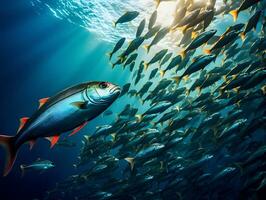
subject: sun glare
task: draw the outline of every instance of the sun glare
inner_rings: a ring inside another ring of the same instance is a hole
[[[172,23],[174,18],[174,14],[178,5],[178,0],[177,2],[173,1],[164,1],[166,2],[161,2],[158,8],[157,9],[157,23],[163,26],[170,26]],[[216,5],[216,9],[217,9],[223,5],[223,0],[217,0]],[[197,2],[205,2],[207,6],[210,2],[209,0],[194,0],[195,4]]]
[[[176,7],[176,3],[174,2],[162,2],[159,6],[157,10],[157,23],[164,26],[170,26],[173,20],[174,16],[175,9]]]

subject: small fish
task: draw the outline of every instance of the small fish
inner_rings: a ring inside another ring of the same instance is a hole
[[[165,75],[166,71],[170,70],[177,66],[177,65],[181,63],[182,59],[183,58],[179,55],[175,56],[164,70],[163,69],[161,70],[160,71],[161,78],[162,77]]]
[[[120,17],[119,18],[116,22],[113,23],[114,27],[116,27],[116,25],[120,23],[120,24],[122,23],[126,23],[135,19],[139,14],[139,12],[135,11],[129,11],[127,12]]]
[[[250,65],[252,61],[250,60],[246,60],[242,61],[241,63],[239,63],[235,66],[228,72],[224,78],[226,78],[228,76],[233,76],[234,79],[235,77],[235,75],[239,73],[245,69]]]
[[[166,121],[170,119],[174,118],[175,114],[176,116],[178,112],[178,109],[174,109],[170,111],[169,112],[164,114],[156,123],[155,121],[155,125],[161,123],[161,124]]]
[[[142,121],[143,117],[148,114],[155,114],[161,112],[163,112],[169,108],[172,104],[173,103],[169,102],[165,101],[166,102],[162,102],[159,104],[157,104],[151,107],[146,111],[142,114],[136,115],[136,118],[138,118],[138,121]]]
[[[206,79],[208,75],[207,76],[207,72],[208,71],[204,70],[200,73],[199,79],[198,77],[196,80],[189,89],[186,90],[186,95],[189,96],[190,92],[193,91],[198,88],[203,84]]]
[[[240,32],[239,32],[231,31],[233,32],[229,32],[228,34],[221,36],[219,40],[209,49],[206,49],[204,52],[208,54],[209,54],[214,50],[223,48],[223,47],[236,39]]]
[[[157,18],[157,10],[155,10],[152,14],[149,20],[148,27],[149,30],[151,30],[155,23]]]
[[[216,59],[216,55],[204,55],[206,56],[201,56],[195,59],[191,65],[187,68],[181,76],[177,76],[172,78],[176,81],[177,85],[181,79],[184,78],[186,81],[188,78],[188,76],[202,69],[203,69],[209,64]]]
[[[149,30],[148,31],[144,36],[143,36],[146,40],[154,36],[161,28],[161,27],[162,26],[158,25],[153,27]]]
[[[149,82],[146,82],[138,92],[138,95],[141,97],[147,92],[152,85],[153,83],[151,81],[147,81]]]
[[[76,145],[76,143],[66,139],[65,137],[62,141],[58,141],[56,144],[56,146],[61,147],[75,147]]]
[[[205,31],[209,26],[213,20],[215,15],[215,9],[210,9],[210,10],[207,14],[204,19],[203,26],[203,31]]]
[[[247,33],[253,28],[255,30],[259,21],[262,11],[260,10],[256,12],[249,20],[245,27],[244,31],[241,33],[240,34],[242,40],[244,40]]]
[[[158,71],[158,68],[156,68],[152,70],[150,74],[149,79],[150,81],[153,77],[154,78]]]
[[[171,25],[171,27],[175,27],[185,16],[187,11],[187,8],[186,7],[182,7],[178,9],[175,14],[174,19]]]
[[[125,84],[122,88],[120,95],[120,97],[121,97],[126,94],[129,90],[131,84],[130,83],[126,83],[128,84]]]
[[[145,61],[144,64],[144,69],[147,70],[149,66],[150,65],[157,62],[158,61],[160,62],[163,57],[164,57],[168,50],[169,49],[163,49],[161,50],[154,55],[152,59],[151,57],[151,60],[146,63]]]
[[[132,63],[134,61],[135,61],[138,55],[138,53],[133,53],[135,54],[131,54],[127,60],[126,59],[124,66],[123,64],[123,68],[124,68],[128,65]]]
[[[201,93],[201,90],[212,85],[221,79],[220,75],[218,74],[208,74],[206,78],[202,84],[198,87],[197,88],[198,92]]]
[[[225,35],[230,32],[235,31],[241,31],[242,29],[245,25],[246,24],[240,23],[238,24],[233,25],[229,27],[228,27],[224,33],[222,34]]]
[[[183,33],[187,32],[185,31],[187,30],[192,27],[192,28],[196,26],[202,22],[206,22],[204,21],[207,20],[210,14],[214,13],[213,12],[212,10],[206,10],[204,11],[199,13],[197,17],[196,18],[191,20],[184,28],[183,30],[182,28]],[[196,34],[193,31],[192,36],[192,38],[194,38]],[[207,24],[206,25],[207,27]]]
[[[233,10],[229,12],[233,17],[234,21],[236,21],[238,17],[238,14],[242,11],[247,9],[255,4],[257,4],[257,3],[261,1],[259,0],[244,0],[241,4],[239,8],[235,10]]]
[[[136,38],[132,41],[131,41],[125,51],[119,56],[119,61],[120,59],[122,63],[127,57],[127,56],[139,48],[139,46],[143,43],[144,39],[144,37],[139,37],[137,38]]]
[[[170,29],[167,27],[160,29],[156,34],[152,41],[149,45],[145,45],[144,47],[147,51],[148,53],[150,49],[153,45],[154,45],[158,43],[160,40],[164,38],[169,31]]]
[[[251,89],[251,88],[256,86],[260,84],[262,82],[266,80],[266,71],[264,70],[262,70],[257,72],[256,71],[255,75],[254,75],[247,81],[241,86],[240,85],[240,90],[244,90]]]
[[[141,36],[141,35],[144,30],[146,21],[145,20],[144,18],[140,23],[137,29],[136,34],[136,38]]]
[[[74,134],[87,124],[87,122],[95,118],[111,105],[116,100],[120,93],[120,88],[112,83],[104,82],[88,82],[86,83],[80,84],[67,89],[50,98],[45,98],[40,100],[40,108],[29,118],[25,117],[20,119],[20,125],[16,136],[0,135],[0,144],[6,148],[7,163],[6,163],[4,171],[4,176],[8,175],[13,165],[16,158],[17,152],[21,145],[30,141],[31,149],[38,138],[46,138],[50,140],[52,148],[56,144],[59,138],[60,134],[72,130],[71,136]]]
[[[36,161],[31,164],[27,165],[20,165],[20,168],[22,172],[22,176],[24,176],[25,172],[28,171],[40,171],[42,174],[43,172],[55,167],[55,164],[52,162],[48,160],[44,160],[38,159]]]
[[[139,151],[134,158],[129,157],[124,159],[128,162],[129,162],[131,169],[132,171],[134,167],[136,161],[143,159],[147,159],[147,158],[152,156],[155,155],[156,157],[156,153],[161,150],[165,147],[165,145],[157,143],[155,143],[150,146],[149,146],[146,148]]]
[[[160,62],[160,66],[164,65],[167,61],[168,62],[171,57],[172,57],[173,53],[171,52],[167,54],[166,54],[162,60]]]
[[[190,13],[186,16],[176,25],[172,28],[174,30],[180,27],[184,27],[185,29],[184,25],[185,26],[188,24],[198,16],[200,12],[200,9],[196,9],[198,10],[195,10]]]
[[[197,36],[184,51],[181,52],[181,55],[183,59],[188,51],[189,51],[197,48],[203,44],[207,43],[209,40],[210,39],[216,34],[217,30],[209,30],[211,31],[204,32]]]
[[[125,38],[121,38],[116,44],[112,51],[112,52],[106,54],[109,56],[109,60],[112,58],[113,54],[119,50],[123,45],[125,41]]]

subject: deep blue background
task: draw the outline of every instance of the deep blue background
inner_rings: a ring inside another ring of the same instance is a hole
[[[15,134],[19,125],[19,118],[26,116],[30,116],[38,107],[38,99],[48,97],[65,88],[81,82],[93,80],[107,80],[121,85],[126,81],[127,75],[119,73],[115,70],[111,70],[105,53],[111,49],[111,45],[97,40],[96,36],[90,33],[86,30],[78,26],[56,18],[49,12],[45,12],[40,15],[31,5],[29,1],[5,1],[1,0],[0,13],[0,87],[1,94],[0,103],[0,134],[16,135]],[[96,125],[104,124],[108,119],[100,117],[87,125],[85,129],[71,139],[78,143],[78,147],[72,148],[62,148],[58,147],[51,150],[48,142],[40,138],[31,152],[29,146],[25,144],[20,150],[15,164],[10,174],[6,177],[0,177],[0,200],[31,199],[41,197],[47,189],[52,189],[57,182],[72,174],[76,174],[77,170],[72,165],[76,161],[83,134],[92,132]],[[30,163],[39,158],[48,159],[56,163],[56,168],[43,174],[35,172],[30,172],[22,178],[19,165]],[[0,169],[2,174],[5,159],[2,147],[0,150]]]

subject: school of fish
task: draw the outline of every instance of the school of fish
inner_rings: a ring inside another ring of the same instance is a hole
[[[165,199],[261,199],[265,195],[266,171],[266,136],[266,50],[266,20],[265,16],[266,0],[243,0],[237,1],[223,0],[225,5],[215,10],[216,0],[203,1],[179,0],[171,26],[164,27],[156,23],[158,10],[154,10],[149,19],[141,19],[134,39],[128,43],[127,38],[120,38],[108,55],[113,69],[128,70],[131,74],[130,81],[124,84],[120,94],[120,100],[129,99],[118,114],[108,110],[103,115],[116,117],[112,123],[99,126],[94,133],[84,136],[82,149],[74,167],[83,169],[81,173],[76,174],[57,184],[55,188],[47,192],[45,199],[73,199],[77,200],[98,199],[132,200]],[[162,49],[157,46],[163,38],[176,32],[182,33],[179,51],[174,51],[166,48]],[[128,11],[114,22],[114,29],[139,17],[139,11]],[[220,34],[211,26],[214,21],[218,22],[225,17],[235,22]],[[248,13],[245,23],[239,23],[240,13]],[[156,0],[156,9],[163,2],[176,0]],[[145,54],[141,54],[142,46],[146,49]]]

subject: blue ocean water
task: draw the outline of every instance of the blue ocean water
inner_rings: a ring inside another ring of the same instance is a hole
[[[128,77],[126,73],[117,73],[117,70],[113,71],[108,63],[108,57],[104,54],[113,47],[111,44],[97,39],[96,35],[89,32],[83,28],[65,21],[55,18],[48,10],[41,15],[37,13],[34,7],[28,2],[22,2],[12,1],[5,2],[5,6],[1,8],[1,70],[0,75],[2,96],[0,103],[1,117],[1,133],[5,134],[14,135],[18,129],[20,117],[29,116],[38,108],[38,99],[48,97],[65,88],[82,82],[94,80],[107,80],[121,85],[126,82]],[[65,178],[72,173],[77,173],[72,166],[77,159],[77,157],[81,143],[82,134],[78,134],[70,139],[79,144],[77,147],[69,149],[65,148],[57,148],[50,150],[49,141],[39,140],[30,153],[28,145],[23,146],[20,151],[14,166],[14,170],[8,177],[2,178],[0,182],[1,188],[1,199],[17,199],[21,197],[24,199],[32,199],[42,196],[45,191],[55,186],[56,182]],[[49,173],[42,174],[36,173],[29,174],[22,178],[19,165],[25,163],[30,163],[39,158],[53,160],[57,165],[56,169],[52,169]],[[82,131],[89,132],[93,132],[100,123],[103,118],[99,117],[88,124]],[[3,169],[3,164],[4,159],[1,159],[1,172]],[[1,148],[1,158],[4,158],[4,153]],[[105,116],[104,121],[108,120]],[[119,105],[112,105],[115,107]]]
[[[0,104],[1,134],[15,135],[19,124],[19,118],[31,115],[38,107],[38,99],[48,97],[65,88],[82,82],[96,80],[103,80],[112,82],[122,86],[126,83],[131,81],[130,71],[119,68],[111,69],[110,62],[105,54],[111,50],[119,34],[112,35],[112,31],[97,34],[100,28],[95,31],[90,30],[95,29],[95,25],[91,26],[84,20],[83,24],[75,17],[69,22],[64,15],[56,17],[51,10],[52,1],[47,1],[48,7],[41,4],[41,11],[37,5],[38,1],[10,1],[2,2],[5,6],[0,8],[1,29],[0,36],[1,51],[0,56],[0,89],[1,93]],[[44,195],[45,191],[50,190],[55,187],[57,182],[64,180],[71,174],[78,174],[83,168],[74,169],[73,163],[77,162],[77,157],[80,151],[81,143],[84,133],[93,133],[96,126],[110,123],[114,117],[99,117],[88,123],[82,131],[70,139],[79,144],[73,148],[58,148],[50,149],[49,141],[39,140],[30,152],[28,145],[24,145],[20,150],[13,170],[8,177],[0,177],[1,195],[0,199],[6,200],[39,198]],[[56,163],[56,168],[52,169],[47,173],[41,174],[33,171],[22,178],[19,165],[34,162],[38,157],[51,160]],[[124,98],[113,104],[111,110],[118,113],[122,106],[128,103],[130,99]],[[220,33],[229,25],[233,23],[232,19],[226,19],[222,23],[214,24]],[[245,22],[248,17],[247,13],[240,16],[239,22]],[[128,36],[132,38],[132,34],[121,30],[121,34]],[[145,51],[141,48],[139,60],[144,57]],[[170,41],[163,42],[162,47],[168,47]],[[136,99],[131,105],[140,105]],[[1,148],[0,158],[4,157],[4,153]],[[4,170],[2,159],[0,171]],[[145,78],[140,82],[145,84]],[[89,21],[88,23],[95,23],[95,21]],[[114,21],[107,18],[108,22]],[[147,14],[152,13],[148,9]],[[109,25],[105,28],[109,30]],[[138,89],[143,84],[139,84]],[[120,15],[116,14],[114,18]]]

